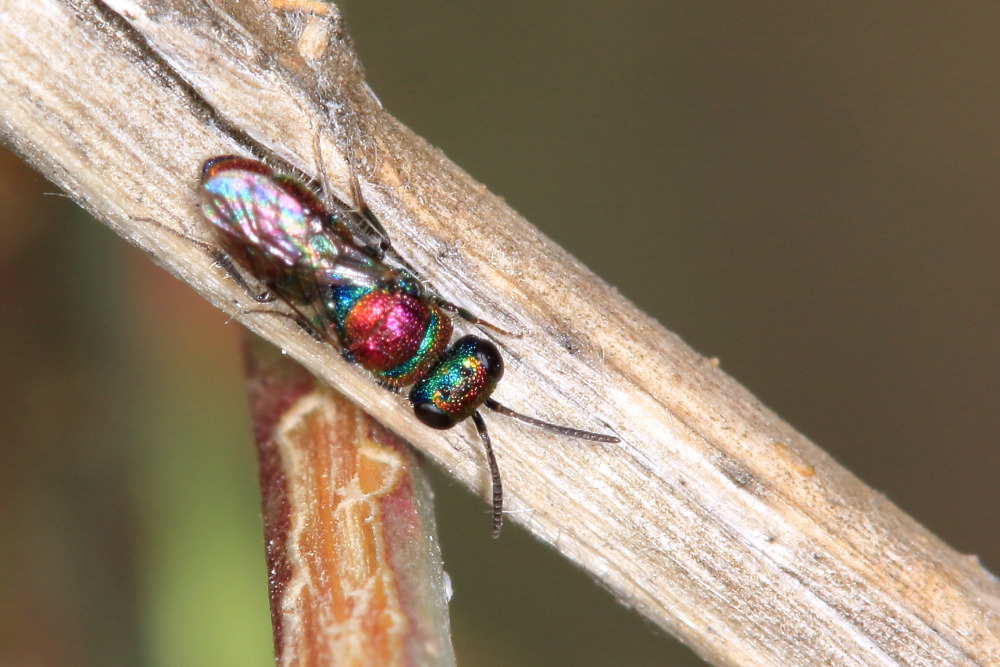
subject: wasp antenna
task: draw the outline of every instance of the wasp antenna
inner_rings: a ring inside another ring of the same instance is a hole
[[[618,437],[605,435],[579,429],[561,426],[540,420],[517,412],[503,405],[492,399],[486,399],[484,406],[498,413],[537,427],[570,437],[613,444],[621,442]]]
[[[503,502],[503,490],[498,466],[493,452],[486,424],[480,412],[476,411],[472,414],[472,418],[483,443],[487,457],[492,480],[493,498],[493,537],[498,538],[501,532],[503,516],[502,512]]]
[[[369,206],[363,195],[356,165],[352,162],[350,165],[351,193],[354,200],[354,207],[356,212],[362,216],[377,236],[381,237],[381,242],[388,248],[392,248],[391,241],[389,236],[381,221]]]

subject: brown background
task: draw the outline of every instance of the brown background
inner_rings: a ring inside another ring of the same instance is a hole
[[[999,410],[1000,248],[1000,6],[945,7],[936,3],[824,7],[792,1],[712,8],[705,3],[632,2],[378,3],[349,0],[343,6],[373,87],[388,108],[703,354],[715,357],[772,408],[959,550],[1000,572]],[[0,273],[6,287],[0,306],[0,457],[0,663],[208,665],[271,665],[254,467],[239,372],[236,327],[70,205],[9,155],[0,156]],[[446,563],[456,591],[451,610],[459,661],[467,665],[683,665],[698,660],[615,603],[577,571],[515,528],[490,541],[486,505],[437,474],[438,514]]]

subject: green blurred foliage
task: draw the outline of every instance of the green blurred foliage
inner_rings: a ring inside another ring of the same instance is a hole
[[[993,335],[1000,327],[998,242],[1000,133],[995,119],[1000,100],[1000,5],[827,6],[789,2],[722,5],[703,3],[347,3],[342,4],[374,90],[392,111],[667,326],[743,382],[771,407],[952,545],[1000,570],[998,460],[1000,355]],[[242,392],[235,326],[70,206],[7,155],[0,163],[0,268],[8,289],[0,307],[4,479],[0,489],[0,629],[0,664],[267,665],[272,661],[252,445]],[[498,543],[489,539],[486,505],[438,474],[435,480],[443,553],[455,589],[452,618],[459,661],[471,665],[698,665],[697,658],[614,602],[580,573],[511,525]]]

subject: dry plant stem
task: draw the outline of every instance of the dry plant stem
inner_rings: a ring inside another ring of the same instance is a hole
[[[431,490],[414,453],[399,439],[341,395],[325,385],[278,350],[248,333],[245,337],[249,395],[260,468],[272,622],[278,665],[383,665],[387,667],[447,666],[456,664],[450,640],[444,576],[434,523]]]
[[[828,665],[1000,664],[1000,586],[975,558],[957,553],[831,459],[711,363],[627,302],[445,158],[384,112],[362,84],[361,71],[335,8],[317,3],[211,2],[207,0],[0,0],[0,128],[6,141],[75,199],[218,305],[323,377],[485,496],[490,486],[471,426],[440,434],[417,425],[402,398],[383,390],[285,319],[264,314],[197,248],[138,218],[149,218],[202,237],[207,233],[194,205],[198,166],[210,155],[266,153],[326,182],[332,194],[350,203],[348,163],[357,164],[364,197],[384,223],[398,249],[444,297],[524,336],[495,338],[508,362],[497,400],[550,421],[615,433],[624,441],[616,446],[571,441],[497,416],[489,420],[512,518],[590,572],[617,597],[689,643],[700,655],[717,664]]]

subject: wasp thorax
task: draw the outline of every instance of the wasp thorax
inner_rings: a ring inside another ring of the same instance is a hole
[[[391,386],[404,386],[427,374],[446,347],[452,331],[450,320],[435,305],[409,295],[384,289],[376,289],[365,294],[355,301],[343,318],[341,329],[342,343],[355,361]]]
[[[503,374],[503,359],[497,347],[490,341],[469,335],[461,338],[445,352],[427,376],[414,385],[410,393],[409,399],[419,420],[426,425],[438,429],[447,429],[469,417],[489,398]]]

